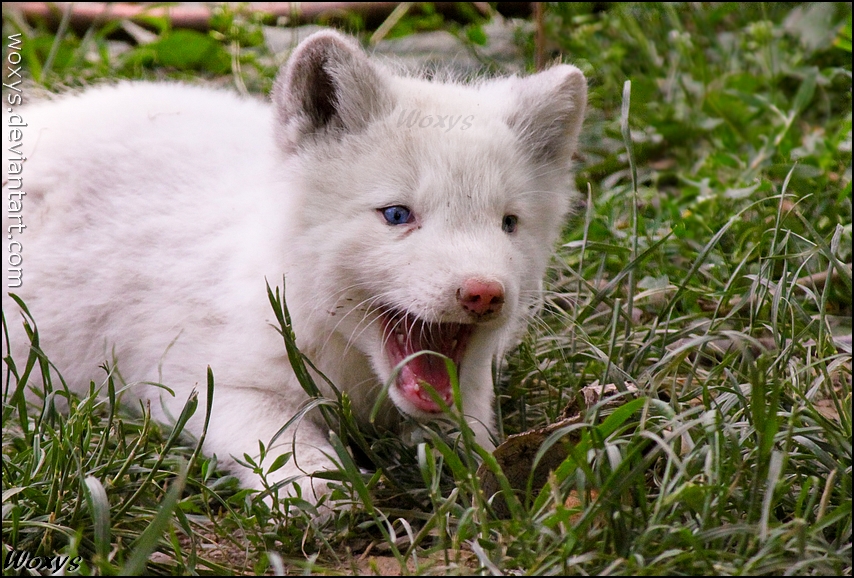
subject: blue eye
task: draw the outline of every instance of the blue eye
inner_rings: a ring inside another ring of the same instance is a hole
[[[508,215],[503,216],[502,227],[503,231],[509,234],[514,233],[517,227],[518,219],[517,215]]]
[[[405,206],[398,205],[379,209],[382,212],[383,216],[389,225],[398,225],[410,223],[413,219],[411,210]]]

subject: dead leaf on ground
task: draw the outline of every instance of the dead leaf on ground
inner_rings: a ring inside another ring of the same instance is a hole
[[[563,411],[559,420],[549,425],[511,436],[496,448],[493,454],[512,488],[518,496],[525,496],[530,479],[531,490],[535,496],[545,485],[550,472],[554,471],[568,456],[568,445],[579,442],[580,430],[571,430],[549,447],[534,468],[534,461],[542,445],[554,432],[582,422],[584,413],[602,400],[619,392],[615,384],[600,385],[595,383],[581,389],[580,395],[569,403]],[[501,486],[495,473],[482,463],[477,472],[484,493],[488,498],[493,497],[493,508],[498,516],[505,518],[511,516],[506,502],[500,494]],[[606,404],[617,406],[626,403],[631,397],[623,395]],[[633,383],[627,382],[624,388],[633,394],[637,392],[637,388]]]

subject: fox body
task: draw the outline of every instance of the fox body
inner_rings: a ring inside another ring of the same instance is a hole
[[[326,30],[303,41],[280,72],[269,103],[218,90],[169,83],[121,83],[68,94],[21,108],[3,124],[21,129],[20,163],[4,162],[4,221],[22,226],[10,232],[18,243],[22,277],[5,291],[3,304],[14,358],[25,360],[29,344],[8,292],[17,293],[36,319],[42,348],[74,390],[105,381],[100,365],[107,361],[128,386],[127,396],[150,401],[153,417],[169,423],[195,388],[204,393],[206,366],[212,367],[217,385],[204,451],[216,454],[248,487],[261,487],[253,472],[235,466],[232,458],[257,453],[308,400],[289,364],[264,283],[286,279],[286,297],[300,349],[341,391],[347,392],[357,416],[366,420],[384,386],[390,384],[378,424],[395,430],[403,413],[417,420],[434,420],[451,403],[451,378],[444,359],[425,353],[401,366],[401,361],[426,349],[450,358],[458,369],[463,412],[481,445],[492,446],[493,402],[492,361],[513,345],[540,301],[541,279],[572,200],[570,162],[585,111],[586,82],[581,72],[568,64],[526,78],[510,77],[469,83],[439,82],[394,73],[371,61],[351,38]],[[275,480],[330,469],[332,452],[322,420],[312,412],[277,441],[276,452],[295,451],[297,458],[275,473]],[[324,493],[324,483],[302,478],[303,489]],[[198,435],[203,421],[198,415],[187,426]],[[151,383],[164,384],[177,393],[174,397]]]

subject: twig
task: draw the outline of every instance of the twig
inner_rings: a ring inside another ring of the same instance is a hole
[[[536,54],[535,61],[536,70],[541,72],[545,67],[545,54],[544,11],[544,6],[542,2],[534,2],[534,7],[536,28],[535,47]]]
[[[826,270],[824,271],[798,278],[795,283],[802,286],[810,286],[815,289],[817,289],[819,285],[827,283],[828,273]],[[834,268],[831,275],[831,280],[837,280],[840,274],[838,269]],[[848,263],[846,266],[850,274],[852,270],[852,264]]]
[[[143,26],[149,26],[145,19],[151,17],[166,17],[170,19],[173,28],[186,28],[200,30],[208,30],[213,7],[204,5],[182,4],[171,6],[155,6],[125,3],[7,2],[3,9],[11,8],[20,11],[28,22],[42,21],[55,29],[59,24],[63,10],[71,4],[70,27],[76,31],[86,30],[93,25],[97,26],[106,21],[105,15],[118,20],[132,20]],[[398,2],[251,2],[246,5],[249,11],[262,13],[270,15],[269,24],[275,24],[282,18],[289,24],[299,24],[313,22],[324,16],[340,13],[356,13],[362,15],[368,23],[379,25],[399,6]],[[503,2],[498,4],[498,11],[507,16],[526,16],[530,14],[530,2]],[[455,2],[439,2],[434,4],[436,11],[450,17],[460,14]],[[483,13],[482,3],[474,3],[476,8]]]

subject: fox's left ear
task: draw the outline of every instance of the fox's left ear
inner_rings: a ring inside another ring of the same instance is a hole
[[[515,102],[506,120],[509,126],[518,133],[535,161],[544,163],[568,162],[575,150],[585,111],[587,99],[587,84],[584,75],[577,67],[570,65],[558,65],[530,77],[518,79],[512,89],[515,96]]]

